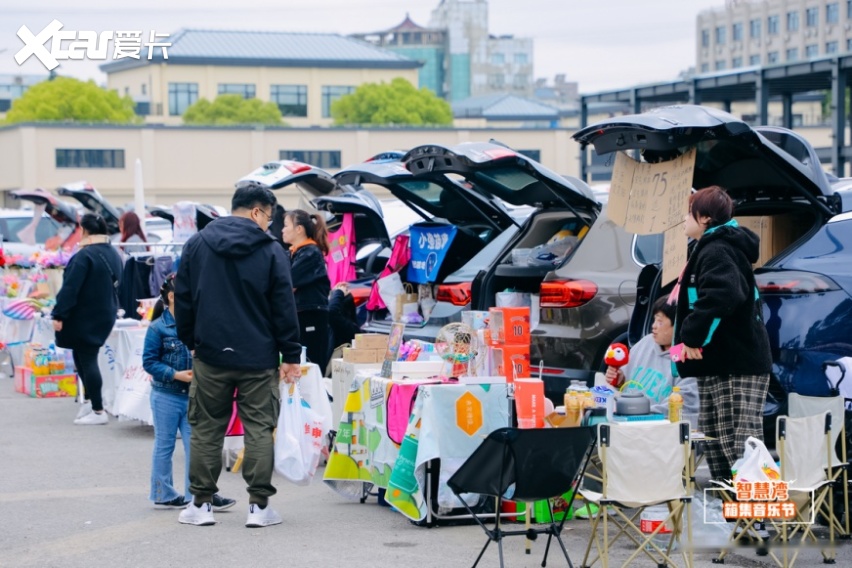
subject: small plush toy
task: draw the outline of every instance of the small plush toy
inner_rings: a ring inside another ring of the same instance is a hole
[[[609,346],[605,354],[604,363],[609,366],[616,368],[618,370],[629,362],[629,350],[627,346],[621,343],[614,343]],[[609,383],[614,386],[617,386],[617,378]]]

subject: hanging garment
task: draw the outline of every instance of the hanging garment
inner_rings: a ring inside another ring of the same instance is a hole
[[[328,233],[329,252],[326,256],[327,272],[332,287],[341,282],[352,282],[356,277],[355,260],[356,262],[355,232],[354,215],[350,213],[345,213],[339,230]]]
[[[119,290],[119,301],[120,307],[126,312],[124,317],[128,318],[141,319],[141,316],[137,313],[138,301],[140,299],[152,297],[150,293],[150,286],[149,282],[152,266],[146,263],[146,259],[151,257],[136,258],[131,257],[126,260]]]
[[[149,281],[150,297],[159,297],[160,289],[167,276],[173,272],[174,260],[172,256],[162,255],[154,258]]]
[[[380,274],[377,280],[401,270],[410,260],[409,236],[400,234],[396,237],[391,254],[387,264]],[[378,285],[374,281],[366,306],[368,310],[372,311],[387,308],[379,293]]]

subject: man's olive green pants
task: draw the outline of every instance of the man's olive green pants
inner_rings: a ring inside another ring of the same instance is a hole
[[[269,497],[277,493],[271,482],[274,464],[273,432],[276,427],[280,408],[279,369],[257,370],[225,369],[213,366],[193,358],[193,377],[189,391],[188,420],[192,427],[190,447],[190,490],[197,505],[211,501],[214,494],[218,492],[217,482],[222,469],[224,437],[232,414],[235,392],[239,416],[245,431],[244,440],[245,450],[242,468],[243,476],[248,486],[249,502],[265,507]]]

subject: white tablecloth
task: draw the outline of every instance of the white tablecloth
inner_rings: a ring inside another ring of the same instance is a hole
[[[154,424],[150,405],[151,377],[142,368],[142,357],[147,326],[135,325],[131,327],[121,327],[117,326],[113,329],[99,353],[98,362],[103,379],[102,394],[105,409],[113,415],[142,421],[147,424]]]

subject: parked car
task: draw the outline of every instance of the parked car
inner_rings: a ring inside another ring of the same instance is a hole
[[[852,336],[849,332],[852,298],[852,179],[839,179],[824,172],[814,149],[798,133],[777,127],[751,127],[736,117],[718,110],[690,105],[655,109],[643,114],[609,118],[577,132],[573,137],[583,145],[592,144],[599,155],[619,150],[644,149],[646,153],[675,157],[684,147],[697,147],[693,187],[699,188],[714,184],[722,185],[735,201],[735,216],[745,222],[759,216],[772,226],[783,225],[783,229],[770,233],[775,247],[754,274],[764,303],[763,309],[773,357],[770,389],[764,414],[766,441],[774,441],[775,416],[786,411],[786,394],[792,392],[808,395],[828,395],[828,388],[821,363],[852,354]],[[650,307],[657,296],[668,292],[672,285],[661,286],[658,265],[645,267],[638,282],[638,297],[630,327],[630,343],[637,341],[650,328]]]
[[[5,254],[23,254],[28,255],[45,248],[72,248],[80,238],[77,221],[78,215],[73,206],[60,200],[41,188],[31,190],[17,190],[10,193],[13,198],[45,207],[44,213],[36,226],[31,242],[26,242],[21,232],[32,223],[35,213],[35,209],[4,210],[0,216],[0,236]]]
[[[118,223],[121,213],[118,209],[111,205],[90,183],[83,181],[69,183],[59,187],[56,191],[60,196],[71,197],[80,203],[87,211],[95,213],[103,217],[107,224],[108,234],[114,235],[119,233]]]

